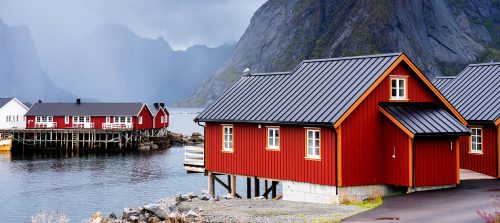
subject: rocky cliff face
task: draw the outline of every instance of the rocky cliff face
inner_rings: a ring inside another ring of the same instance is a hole
[[[203,84],[184,105],[203,106],[212,102],[240,77],[244,68],[248,67],[254,72],[284,71],[293,69],[301,60],[308,59],[394,52],[405,52],[428,77],[432,78],[437,75],[446,75],[455,74],[468,64],[483,61],[500,60],[500,2],[496,0],[362,0],[358,1],[346,0],[268,0],[254,15],[249,26],[237,45],[232,55],[218,71]]]
[[[30,33],[27,27],[21,26],[14,27],[8,26],[0,19],[0,96],[17,97],[24,101],[34,101],[38,99],[58,101],[65,100],[73,100],[74,95],[54,85],[45,72],[40,64],[39,58]]]

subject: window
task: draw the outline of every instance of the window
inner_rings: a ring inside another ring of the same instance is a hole
[[[106,116],[106,123],[110,123],[111,119],[109,116]]]
[[[65,116],[65,124],[69,124],[70,121],[70,117],[69,116]]]
[[[471,128],[471,133],[472,131],[471,138],[471,143],[470,152],[473,153],[482,153],[482,129],[480,128]]]
[[[224,127],[223,125],[223,151],[233,151],[233,126],[229,125],[225,125]]]
[[[123,116],[119,117],[114,117],[114,123],[131,123],[131,117],[126,117]]]
[[[307,129],[306,133],[307,135],[307,153],[306,158],[319,159],[320,159],[320,130],[318,129]]]
[[[6,122],[9,122],[10,120],[10,116],[6,116]]]
[[[139,116],[138,120],[138,124],[142,124],[143,120],[142,116]]]
[[[44,123],[53,122],[53,117],[51,116],[36,116],[35,121],[37,123]]]
[[[74,116],[73,119],[73,123],[90,123],[90,116]]]
[[[35,122],[36,121],[37,123],[41,122],[41,117],[40,116],[36,116]]]
[[[267,131],[268,140],[267,141],[267,148],[272,149],[279,149],[279,128],[275,127],[269,127]]]
[[[131,117],[126,117],[127,121],[127,123],[131,123]]]
[[[161,116],[161,118],[160,122],[163,123],[164,123],[164,121],[165,117],[163,116]]]
[[[406,77],[395,77],[391,78],[391,99],[396,100],[405,100],[407,99],[406,92]]]

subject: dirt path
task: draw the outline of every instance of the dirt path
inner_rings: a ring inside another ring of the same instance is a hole
[[[331,205],[304,203],[285,201],[260,200],[250,199],[234,199],[232,200],[209,201],[195,200],[188,202],[183,202],[178,205],[180,210],[186,210],[196,208],[200,209],[200,213],[204,222],[337,222],[346,217],[359,213],[369,208],[351,205]]]

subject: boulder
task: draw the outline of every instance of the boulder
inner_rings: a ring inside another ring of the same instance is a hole
[[[132,216],[137,216],[141,214],[139,210],[140,209],[134,208],[124,208],[122,216],[122,219],[128,219]]]
[[[183,195],[181,195],[181,197],[183,201],[190,200],[194,199],[195,198],[199,196],[193,195],[195,194],[191,192]]]
[[[147,219],[147,223],[157,223],[161,221],[161,219],[157,216],[151,216]]]
[[[222,196],[223,198],[228,199],[234,199],[234,196],[229,193],[227,194]]]
[[[183,215],[183,217],[188,218],[196,218],[200,216],[200,215],[193,210],[191,210],[189,211]]]
[[[117,218],[116,214],[112,212],[112,214],[111,212],[108,218],[111,219],[117,219]]]
[[[148,211],[162,219],[167,219],[170,212],[168,206],[161,204],[146,204],[148,205],[144,205],[143,208]]]

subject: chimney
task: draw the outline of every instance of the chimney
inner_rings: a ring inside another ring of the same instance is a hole
[[[81,104],[81,99],[79,98],[76,99],[76,104],[79,105]]]
[[[155,102],[157,103],[154,103],[154,106],[157,110],[159,107],[159,103]]]
[[[42,100],[40,99],[39,98],[38,103],[42,103]]]
[[[160,107],[163,108],[165,108],[165,104],[164,103],[160,103]]]

